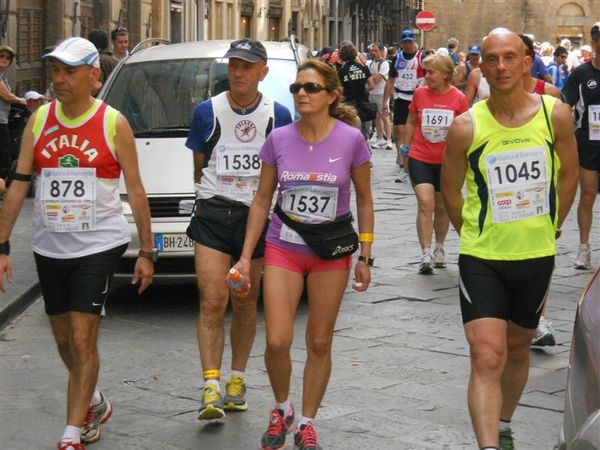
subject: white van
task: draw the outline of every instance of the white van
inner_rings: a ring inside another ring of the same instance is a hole
[[[197,104],[227,89],[226,61],[222,58],[229,48],[232,40],[216,40],[154,46],[134,51],[115,68],[99,95],[101,99],[121,112],[129,121],[135,137],[141,174],[150,205],[154,245],[159,251],[159,259],[155,266],[156,277],[171,280],[186,281],[195,276],[193,256],[193,243],[185,234],[195,202],[192,152],[185,145],[193,112]],[[288,107],[293,115],[294,107],[289,85],[295,81],[297,66],[308,57],[308,49],[292,40],[287,42],[263,42],[268,54],[269,74],[259,86],[261,92]],[[137,232],[127,199],[125,184],[121,179],[120,189],[124,212],[129,222],[132,241],[115,273],[118,278],[131,276],[139,248]]]

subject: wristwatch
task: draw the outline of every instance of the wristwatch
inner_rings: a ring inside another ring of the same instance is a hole
[[[149,259],[153,262],[157,262],[158,258],[158,251],[155,247],[150,251],[145,251],[140,249],[138,255],[139,257],[143,257]]]
[[[0,255],[4,254],[5,255],[9,255],[10,253],[10,247],[9,240],[4,241],[6,242],[0,243]]]
[[[375,259],[370,257],[362,256],[362,255],[358,257],[358,261],[360,261],[364,262],[367,266],[372,267],[373,267],[374,261]]]

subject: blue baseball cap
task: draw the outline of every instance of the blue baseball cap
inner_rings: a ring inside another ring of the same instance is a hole
[[[473,54],[480,55],[481,51],[481,47],[475,43],[468,48],[468,54]]]
[[[413,41],[415,40],[415,36],[412,30],[408,29],[407,29],[403,31],[401,37],[401,41]]]

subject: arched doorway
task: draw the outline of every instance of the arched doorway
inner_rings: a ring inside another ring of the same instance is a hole
[[[583,44],[584,31],[586,22],[585,12],[581,6],[574,2],[570,2],[562,5],[557,12],[557,30],[556,28],[557,42],[564,38],[569,38],[575,47]]]

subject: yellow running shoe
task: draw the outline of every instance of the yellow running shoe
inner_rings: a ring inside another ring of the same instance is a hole
[[[200,408],[198,412],[198,420],[207,420],[225,418],[225,413],[223,407],[223,400],[217,386],[211,384],[204,387],[203,392],[203,396]]]
[[[246,387],[244,378],[239,376],[231,376],[228,383],[226,385],[226,394],[224,400],[224,409],[228,411],[245,411],[249,408],[245,398],[246,392]]]

